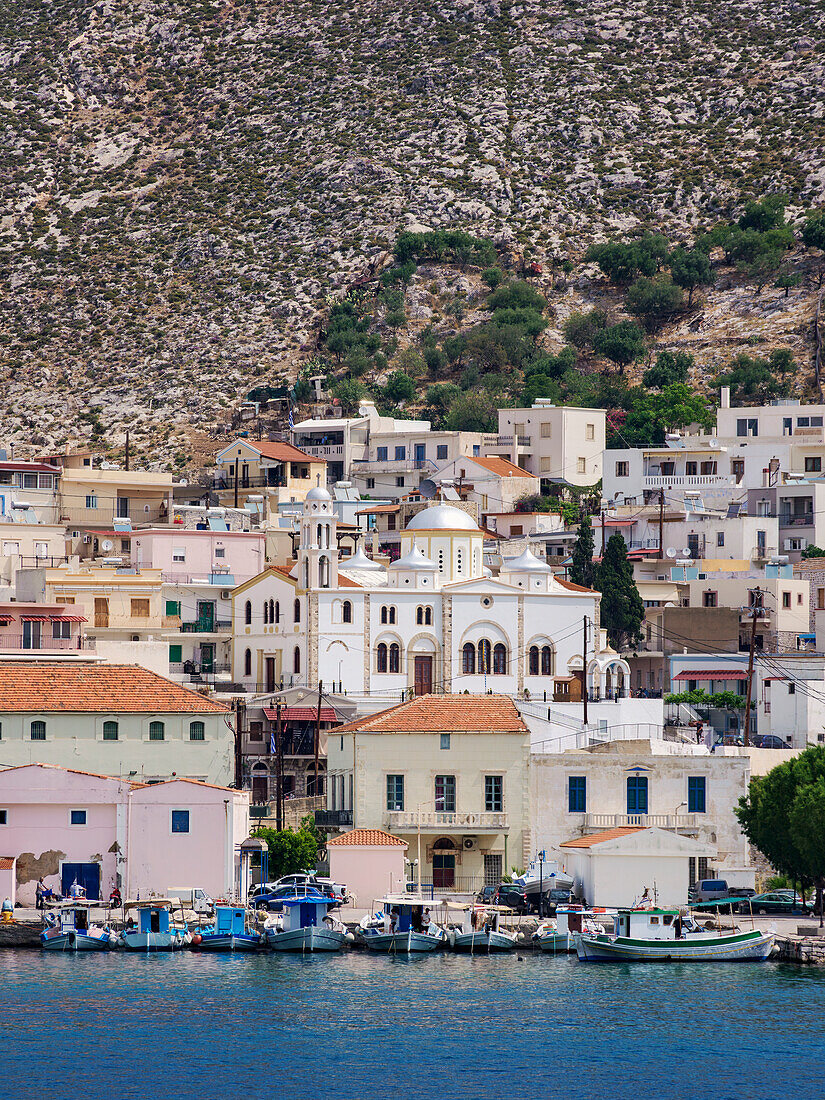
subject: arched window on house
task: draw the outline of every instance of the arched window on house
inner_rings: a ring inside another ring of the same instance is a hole
[[[381,606],[380,619],[382,625],[386,625],[388,621],[388,610],[387,606]]]
[[[274,613],[275,604],[273,599],[270,599],[268,604],[269,616],[269,623],[273,624],[275,620]]]
[[[342,620],[344,624],[352,624],[352,605],[351,601],[347,600],[343,602],[342,611]]]
[[[389,648],[389,673],[400,673],[400,646],[396,643],[392,643]]]
[[[388,620],[389,624],[396,624],[396,608],[392,605],[388,610]]]
[[[263,617],[264,625],[268,625],[269,621],[269,606],[267,601],[264,601],[263,606]]]
[[[191,721],[189,728],[189,741],[205,741],[205,723],[202,721]]]
[[[165,739],[165,724],[161,721],[154,721],[149,723],[149,741],[161,741]]]
[[[552,676],[554,673],[554,650],[550,645],[544,645],[541,651],[541,673],[545,676]]]
[[[507,671],[507,652],[506,647],[503,643],[498,643],[494,646],[493,653],[493,673],[497,675],[506,675]]]
[[[280,608],[279,601],[276,601],[274,607],[274,622],[277,624],[280,620]]]
[[[297,645],[294,649],[293,662],[293,671],[295,674],[299,674],[301,670],[301,654],[300,649]]]
[[[424,621],[425,625],[432,625],[432,608],[427,606],[424,610]]]
[[[416,621],[417,625],[423,625],[424,621],[424,609],[421,605],[416,610]]]
[[[485,639],[481,639],[478,644],[478,670],[479,674],[490,674],[491,670],[491,646],[489,640]]]
[[[294,623],[300,623],[301,619],[301,609],[300,600],[296,598],[294,601],[293,615],[294,619]]]
[[[119,738],[119,729],[117,721],[107,721],[103,723],[103,741],[117,741]]]
[[[245,604],[244,619],[246,625],[252,625],[252,606],[251,601],[247,600]]]
[[[529,648],[528,655],[528,675],[535,676],[539,675],[539,668],[540,656],[539,647],[534,645]]]
[[[248,677],[251,676],[252,670],[252,657],[251,650],[247,648],[244,654],[244,676]]]
[[[388,665],[388,656],[387,645],[384,643],[380,643],[377,648],[376,659],[376,671],[379,673],[386,673]]]
[[[476,667],[476,652],[474,644],[471,641],[464,644],[462,651],[462,668],[463,674],[475,675]]]

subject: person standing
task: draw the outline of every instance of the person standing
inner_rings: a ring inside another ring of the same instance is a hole
[[[36,910],[44,910],[44,898],[46,890],[42,877],[39,877],[36,887]]]

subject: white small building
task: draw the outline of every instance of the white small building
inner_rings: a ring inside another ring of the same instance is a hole
[[[335,882],[345,885],[353,906],[368,908],[383,895],[401,892],[415,876],[408,873],[407,842],[379,828],[364,829],[360,828],[329,838],[327,845],[330,878]]]
[[[488,457],[461,455],[446,465],[439,468],[435,476],[435,481],[442,482],[448,479],[455,481],[460,488],[462,497],[476,502],[480,513],[512,511],[520,498],[540,493],[540,479],[526,470],[499,456]]]
[[[498,454],[541,479],[542,487],[547,488],[552,484],[595,485],[602,477],[602,464],[606,441],[606,410],[555,405],[550,399],[536,399],[531,408],[510,408],[498,410],[498,435],[484,436],[483,447],[485,454]]]

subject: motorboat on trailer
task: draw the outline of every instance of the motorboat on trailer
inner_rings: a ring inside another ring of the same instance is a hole
[[[296,893],[293,897],[278,899],[282,907],[280,915],[273,915],[268,918],[264,927],[267,943],[274,951],[308,953],[339,951],[345,943],[353,938],[339,919],[329,911],[339,905],[338,900],[307,894]]]
[[[601,921],[606,920],[612,923],[615,910],[599,909],[589,909],[579,905],[569,905],[557,907],[555,918],[540,924],[532,936],[533,943],[543,951],[554,953],[574,952],[576,948],[576,938],[581,932],[597,935],[605,931],[605,926]]]
[[[570,891],[575,881],[555,860],[545,860],[538,857],[531,861],[525,872],[521,875],[513,878],[513,882],[523,888],[528,898],[544,893],[552,889]]]
[[[447,933],[431,919],[431,911],[442,905],[440,899],[419,897],[403,894],[384,897],[379,902],[382,908],[371,917],[367,916],[360,923],[358,934],[360,939],[369,950],[389,953],[424,953],[436,950],[447,941]]]
[[[695,924],[679,910],[653,907],[641,909],[619,909],[614,919],[614,932],[594,935],[583,932],[575,938],[578,960],[592,962],[638,961],[645,962],[677,961],[682,962],[765,961],[774,949],[775,931],[762,932],[756,929],[742,931],[736,928],[729,931],[709,930]]]
[[[447,932],[449,944],[455,951],[476,954],[486,954],[510,951],[516,946],[517,934],[501,927],[501,917],[512,911],[505,907],[472,904],[463,906],[448,905],[449,909],[459,909],[461,916],[460,923],[448,922]]]
[[[247,912],[244,906],[215,905],[215,924],[192,935],[192,947],[201,951],[224,952],[249,952],[257,950],[263,942],[263,935],[256,931],[250,931],[247,922]]]
[[[69,900],[53,903],[45,913],[44,918],[47,926],[40,936],[41,946],[44,950],[63,951],[106,951],[116,946],[118,938],[107,925],[100,925],[91,923],[88,916],[92,904],[80,897]]]
[[[146,900],[128,901],[124,907],[124,913],[134,911],[136,915],[136,926],[125,928],[121,935],[121,941],[128,950],[147,952],[173,950],[181,947],[189,940],[188,933],[173,927],[171,916],[172,903],[169,899],[151,898]]]

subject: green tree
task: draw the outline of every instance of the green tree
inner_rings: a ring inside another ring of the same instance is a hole
[[[570,573],[570,580],[587,588],[593,588],[595,581],[595,564],[593,560],[595,549],[591,518],[585,515],[580,523],[576,541],[573,549]]]
[[[495,290],[503,280],[504,274],[502,270],[498,267],[491,267],[486,269],[482,272],[481,277],[484,282],[491,290]]]
[[[629,288],[625,303],[626,310],[639,319],[648,332],[654,332],[683,308],[683,294],[681,288],[675,284],[671,278],[665,275],[660,275],[653,279],[643,278],[638,280]]]
[[[597,332],[593,341],[593,348],[596,353],[610,360],[617,365],[623,374],[627,365],[643,357],[645,353],[645,349],[643,333],[633,322],[623,321]]]
[[[303,823],[298,830],[287,828],[279,831],[271,827],[258,827],[252,834],[266,841],[269,852],[269,873],[273,879],[288,875],[314,870],[318,859],[319,845],[315,831],[305,828]]]
[[[801,276],[784,268],[781,268],[773,285],[779,289],[784,289],[786,299],[788,296],[789,290],[800,285],[801,281]]]
[[[453,401],[444,423],[447,430],[461,430],[491,433],[497,430],[497,410],[485,394],[474,392],[468,392]]]
[[[415,395],[415,386],[413,380],[404,372],[398,369],[389,375],[382,390],[383,396],[390,402],[396,405],[403,401],[411,401]]]
[[[738,404],[764,404],[771,399],[787,394],[789,387],[787,383],[777,378],[775,372],[785,374],[795,369],[795,364],[789,352],[785,349],[775,349],[767,359],[752,356],[742,353],[733,360],[728,370],[717,376],[716,386],[730,386],[732,396]]]
[[[821,288],[825,275],[825,211],[817,211],[808,216],[803,226],[802,233],[802,239],[807,249],[817,249],[819,253],[818,264],[818,284]]]
[[[356,414],[360,401],[367,395],[366,387],[360,382],[349,379],[337,381],[332,387],[331,393],[339,402],[346,417]]]
[[[530,284],[523,280],[513,280],[501,286],[490,295],[486,303],[486,308],[490,310],[512,310],[529,309],[540,314],[546,307],[546,299]]]
[[[618,285],[624,285],[639,275],[652,276],[657,272],[657,258],[653,251],[642,247],[637,243],[608,242],[591,245],[585,255],[585,263],[596,263],[605,276],[612,282]]]
[[[820,558],[825,557],[825,550],[814,545],[810,545],[803,550],[802,549],[801,555],[803,559],[812,558]]]
[[[642,379],[644,386],[657,389],[662,389],[671,384],[687,382],[690,370],[694,367],[694,358],[690,354],[680,351],[674,353],[664,350],[657,354],[654,365],[645,372]]]
[[[760,201],[752,201],[747,203],[743,213],[738,220],[739,229],[745,230],[752,229],[762,233],[781,226],[785,224],[784,212],[789,200],[786,194],[775,194],[766,197]]]
[[[627,557],[627,546],[621,534],[616,532],[608,540],[604,555],[596,571],[596,588],[601,591],[600,612],[601,625],[606,629],[610,645],[618,652],[641,641],[641,625],[644,619],[645,609],[634,580],[632,567]]]
[[[586,313],[577,311],[570,314],[563,326],[564,337],[567,343],[578,349],[591,348],[598,333],[607,327],[608,319],[607,314],[601,310],[595,309]]]
[[[698,286],[708,286],[713,284],[714,280],[712,268],[707,254],[699,249],[688,251],[680,247],[672,251],[669,258],[672,279],[676,285],[688,291],[688,309],[692,306],[693,293]]]
[[[397,356],[395,361],[399,370],[413,378],[423,375],[427,366],[424,358],[420,352],[411,345],[402,350]]]

